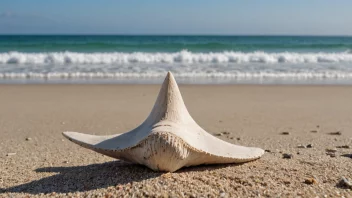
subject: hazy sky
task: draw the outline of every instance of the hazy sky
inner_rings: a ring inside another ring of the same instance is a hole
[[[236,0],[139,0],[31,0],[0,0],[0,34],[104,34],[234,34],[248,34],[319,35],[352,35],[352,0]]]

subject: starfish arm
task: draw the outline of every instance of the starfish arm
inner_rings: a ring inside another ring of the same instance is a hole
[[[97,149],[101,150],[120,151],[137,145],[141,141],[149,135],[149,127],[143,124],[128,132],[124,133],[104,136],[100,136],[81,133],[75,132],[63,132],[63,135],[71,141],[79,145],[89,149],[97,151]]]
[[[100,136],[87,134],[76,132],[71,132],[67,131],[62,133],[64,137],[77,144],[86,148],[87,148],[99,145],[99,144],[112,138],[118,137],[120,134],[104,136]]]

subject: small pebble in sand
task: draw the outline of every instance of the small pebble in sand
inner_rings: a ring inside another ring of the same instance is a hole
[[[297,148],[306,148],[306,146],[304,145],[298,145]]]
[[[306,184],[312,185],[313,184],[317,184],[317,181],[313,178],[306,178],[304,182]]]
[[[283,156],[284,159],[289,159],[293,158],[293,155],[291,154],[284,153]]]
[[[314,133],[318,133],[318,131],[316,130],[312,130],[309,132]]]
[[[289,135],[291,133],[287,132],[283,132],[280,134],[285,135]]]
[[[342,146],[337,146],[337,148],[345,148],[347,149],[352,148],[348,145],[344,145]]]
[[[226,131],[222,132],[222,134],[227,135],[231,133],[229,132]]]
[[[336,157],[336,154],[332,152],[327,152],[326,155],[329,155],[331,157]]]
[[[242,139],[238,137],[238,138],[235,139],[240,140]]]
[[[338,185],[342,187],[346,187],[352,189],[352,182],[351,182],[344,177],[342,177]]]
[[[332,152],[333,153],[337,152],[337,149],[333,148],[327,148],[326,151],[328,152]]]
[[[271,150],[267,150],[269,149],[265,150],[265,152],[271,153]]]
[[[337,132],[331,132],[328,134],[333,135],[341,135],[343,134],[339,131],[335,131]]]
[[[11,156],[16,155],[16,153],[7,153],[6,156]]]
[[[220,133],[218,133],[213,135],[217,136],[222,136],[224,134]]]
[[[230,137],[230,139],[234,139],[234,137]]]
[[[309,148],[313,148],[313,145],[311,144],[309,144],[305,147]]]
[[[226,193],[225,192],[221,192],[219,196],[222,198],[226,196]]]
[[[68,164],[70,162],[66,161],[63,161],[63,163]]]
[[[28,137],[24,140],[29,141],[33,140],[31,139],[33,138]]]

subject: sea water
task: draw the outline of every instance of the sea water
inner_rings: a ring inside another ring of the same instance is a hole
[[[1,35],[0,40],[0,83],[160,83],[168,70],[172,72],[180,83],[196,83],[217,84],[221,83],[288,84],[352,84],[352,37],[278,36],[125,36],[121,35],[117,36],[107,35],[102,36],[82,35],[52,35],[48,36],[34,35]]]

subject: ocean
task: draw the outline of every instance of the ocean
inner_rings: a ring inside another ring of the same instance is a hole
[[[138,83],[160,83],[167,71],[171,71],[180,83],[199,84],[352,84],[352,37],[294,36],[150,36],[76,35],[72,36],[68,35],[0,35],[0,83]]]

